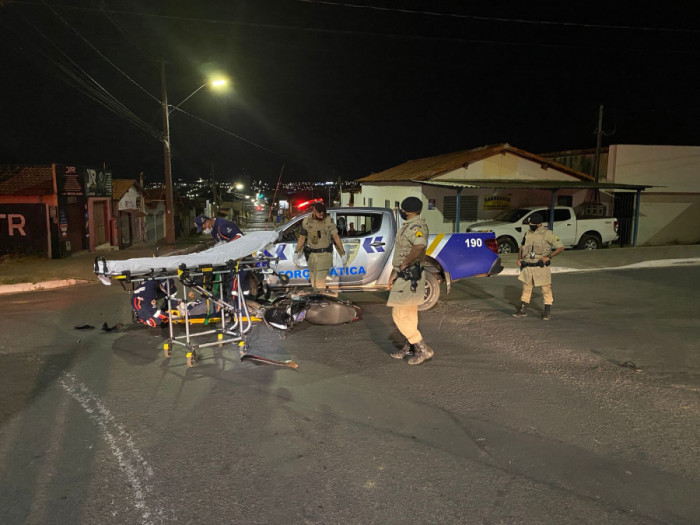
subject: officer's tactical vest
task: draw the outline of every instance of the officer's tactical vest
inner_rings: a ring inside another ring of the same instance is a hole
[[[323,221],[316,220],[311,217],[304,218],[302,228],[307,231],[306,241],[308,246],[313,249],[321,249],[328,248],[331,244],[332,238],[331,240],[330,230],[332,226],[330,216],[327,215]]]
[[[527,261],[533,259],[536,261],[542,257],[551,253],[551,246],[545,239],[546,232],[549,231],[543,227],[535,231],[527,231],[524,238],[522,256],[523,260]]]

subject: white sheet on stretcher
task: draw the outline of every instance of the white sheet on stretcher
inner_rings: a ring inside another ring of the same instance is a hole
[[[124,260],[107,260],[104,269],[99,262],[98,272],[108,276],[117,275],[127,271],[137,275],[150,272],[152,270],[175,270],[184,263],[188,268],[199,266],[210,266],[223,265],[229,261],[243,258],[262,250],[269,244],[275,241],[278,235],[276,231],[257,231],[245,235],[236,240],[195,253],[183,255],[135,258]]]

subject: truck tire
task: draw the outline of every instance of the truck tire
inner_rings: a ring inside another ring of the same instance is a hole
[[[439,298],[441,290],[440,289],[440,283],[437,276],[433,273],[426,270],[425,273],[426,280],[425,291],[425,300],[423,304],[418,306],[418,311],[424,311],[433,307],[437,302]]]
[[[600,240],[596,235],[588,234],[583,234],[577,246],[578,249],[592,250],[601,248],[602,244]]]
[[[506,236],[501,236],[496,239],[498,246],[498,253],[501,254],[515,253],[518,251],[518,247],[514,240],[510,237]]]

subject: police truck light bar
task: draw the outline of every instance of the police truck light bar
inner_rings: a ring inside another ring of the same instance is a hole
[[[311,204],[318,202],[323,202],[323,198],[317,198],[319,199],[315,199],[302,202],[297,205],[298,210],[302,210],[303,209]]]

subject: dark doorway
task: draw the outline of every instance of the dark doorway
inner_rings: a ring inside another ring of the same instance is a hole
[[[632,244],[632,235],[635,211],[634,208],[635,198],[635,194],[630,192],[619,192],[614,195],[613,215],[619,220],[619,237],[616,243],[623,246]]]
[[[565,206],[572,207],[573,203],[573,196],[569,195],[558,195],[557,198],[557,206]]]

